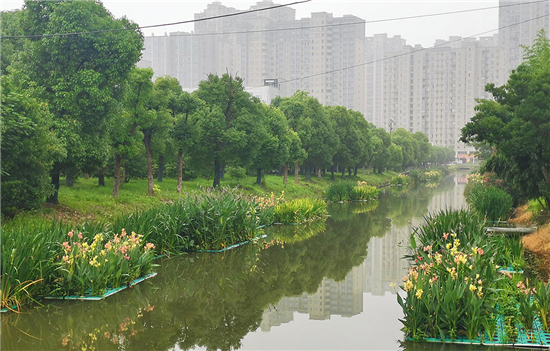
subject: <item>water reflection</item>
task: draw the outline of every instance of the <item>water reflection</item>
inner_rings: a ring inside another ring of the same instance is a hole
[[[382,326],[392,332],[376,336],[386,340],[378,346],[397,349],[399,336],[399,310],[389,283],[399,284],[405,267],[403,243],[410,233],[411,221],[419,221],[427,211],[460,204],[462,194],[451,178],[435,188],[403,189],[387,189],[378,202],[330,205],[330,216],[325,222],[317,222],[305,227],[272,227],[266,231],[269,235],[265,240],[220,254],[192,254],[161,261],[157,277],[100,302],[53,302],[20,315],[2,315],[1,348],[8,350],[33,350],[39,347],[44,350],[185,350],[197,348],[229,350],[241,348],[286,348],[265,342],[266,335],[277,336],[281,331],[285,340],[294,340],[290,335],[311,321],[322,323],[335,335],[344,335],[354,328],[376,330]],[[309,349],[327,348],[322,343],[325,332],[318,329],[308,344]],[[364,348],[364,337],[370,334],[363,331],[349,337]],[[380,295],[384,300],[372,300]],[[295,343],[287,348],[299,348]]]

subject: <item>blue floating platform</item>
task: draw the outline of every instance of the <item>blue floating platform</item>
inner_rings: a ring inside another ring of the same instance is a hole
[[[259,240],[257,239],[268,237],[265,234],[257,237],[255,237],[251,240],[244,241],[225,248],[218,250],[208,250],[202,249],[204,250],[198,250],[197,252],[217,253],[218,253],[233,249],[240,246],[244,245],[252,241]]]
[[[143,281],[153,277],[157,275],[156,271],[155,273],[151,273],[145,276],[136,279],[124,286],[112,289],[108,289],[103,295],[99,296],[92,296],[88,295],[80,296],[72,295],[74,296],[63,296],[59,297],[53,296],[47,296],[43,299],[54,300],[82,300],[97,301],[102,300],[129,287],[133,286]]]

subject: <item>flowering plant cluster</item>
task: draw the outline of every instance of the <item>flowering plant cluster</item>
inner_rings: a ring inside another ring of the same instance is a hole
[[[96,234],[92,240],[83,237],[82,233],[75,234],[72,229],[67,235],[68,241],[62,242],[63,256],[58,258],[59,276],[56,280],[58,287],[56,293],[65,296],[75,294],[82,296],[89,294],[93,296],[102,295],[107,289],[121,287],[140,277],[150,273],[153,266],[152,261],[155,257],[154,244],[150,243],[142,244],[143,236],[132,232],[129,236],[123,228],[120,234],[115,234],[111,239],[107,240],[102,233]]]
[[[470,339],[476,339],[484,324],[488,324],[494,311],[494,301],[496,297],[493,290],[488,288],[497,278],[492,260],[482,247],[463,245],[455,233],[443,233],[437,245],[428,245],[415,250],[414,255],[415,264],[404,278],[403,290],[407,293],[405,300],[398,296],[398,301],[403,309],[405,316],[403,323],[407,334],[414,339],[422,338],[428,336],[436,339],[443,333],[453,338],[460,334],[465,335]],[[434,251],[434,247],[440,248]]]
[[[488,185],[492,185],[501,187],[504,183],[503,180],[497,178],[495,173],[489,172],[485,172],[487,173],[479,174],[481,173],[476,173],[468,174],[467,177],[469,183],[479,183]]]

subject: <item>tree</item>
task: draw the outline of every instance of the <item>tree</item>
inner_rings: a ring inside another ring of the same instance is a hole
[[[190,117],[190,116],[200,109],[206,108],[204,102],[193,95],[186,92],[182,92],[178,99],[178,103],[180,107],[179,111],[175,116],[175,122],[173,127],[170,132],[172,138],[178,151],[177,160],[177,192],[180,193],[182,188],[183,168],[183,154],[188,151],[197,140],[198,136],[198,130],[196,125]]]
[[[125,18],[114,19],[101,3],[92,1],[25,1],[21,23],[24,33],[28,35],[44,35],[62,33],[84,32],[84,34],[60,36],[47,36],[30,39],[26,46],[22,62],[31,82],[35,82],[41,89],[41,97],[47,101],[55,119],[54,126],[59,138],[64,140],[67,150],[67,157],[54,163],[52,174],[52,182],[56,190],[47,202],[58,203],[57,193],[60,173],[63,172],[69,177],[75,176],[79,171],[90,172],[98,169],[105,165],[106,158],[109,152],[108,123],[116,108],[117,92],[133,66],[139,59],[143,45],[143,37],[137,26]]]
[[[495,148],[495,154],[486,162],[485,169],[495,171],[499,177],[504,178],[517,196],[524,198],[546,198],[546,204],[550,204],[550,177],[549,173],[550,163],[550,42],[542,31],[532,47],[526,49],[525,61],[511,74],[507,83],[499,88],[492,84],[488,84],[485,89],[493,95],[494,100],[481,99],[475,108],[476,114],[462,130],[461,141],[469,143],[487,143]]]
[[[259,140],[259,145],[252,160],[252,166],[257,172],[257,178],[256,183],[261,185],[262,170],[276,169],[282,166],[289,157],[292,140],[288,137],[289,129],[288,123],[285,116],[279,109],[260,103],[257,123],[261,125],[261,132],[256,135]]]
[[[18,56],[24,49],[25,39],[9,40],[3,39],[1,45],[0,66],[2,76],[8,74],[8,67],[18,60]],[[4,11],[0,12],[0,24],[1,22],[0,31],[2,37],[7,36],[11,36],[24,35],[20,22],[22,17],[22,10],[16,10],[14,11]]]
[[[338,137],[333,131],[332,122],[328,119],[322,106],[317,99],[309,96],[307,92],[297,91],[292,97],[286,98],[279,98],[272,102],[272,105],[280,108],[285,115],[292,130],[297,133],[300,139],[303,152],[294,153],[297,158],[294,160],[295,164],[295,183],[298,183],[299,165],[303,160],[306,164],[306,175],[309,180],[312,166],[320,167],[332,164],[332,158],[335,152],[338,141]],[[307,155],[305,160],[298,158]]]
[[[133,67],[128,78],[124,83],[122,88],[123,92],[121,111],[116,117],[111,120],[112,125],[109,129],[111,133],[112,146],[114,151],[113,197],[118,196],[121,179],[121,175],[120,170],[124,159],[136,155],[139,150],[138,144],[139,140],[143,140],[143,135],[139,128],[140,124],[147,120],[147,115],[150,113],[149,108],[149,101],[151,98],[153,87],[152,77],[153,73],[151,69],[142,69]]]
[[[197,154],[201,155],[202,160],[214,166],[214,175],[213,188],[219,187],[223,166],[227,163],[245,166],[250,163],[256,149],[258,141],[254,136],[257,126],[256,121],[258,101],[252,98],[250,94],[244,91],[242,78],[225,74],[220,77],[211,73],[206,80],[199,83],[199,88],[194,94],[205,102],[209,110],[205,113],[198,115],[199,119],[197,123],[199,130],[201,145],[196,145]]]
[[[10,75],[3,75],[1,79],[1,103],[2,107],[1,122],[1,144],[2,160],[0,172],[1,176],[2,198],[2,214],[12,215],[18,210],[27,210],[37,208],[53,190],[48,179],[53,161],[65,156],[65,151],[54,133],[50,132],[49,128],[53,117],[49,111],[47,104],[41,102],[30,96],[29,92],[13,85]]]

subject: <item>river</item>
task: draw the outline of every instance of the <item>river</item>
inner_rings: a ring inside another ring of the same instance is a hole
[[[402,315],[393,285],[399,286],[409,264],[402,258],[406,251],[405,246],[412,229],[428,213],[447,208],[459,208],[464,206],[465,173],[445,178],[437,187],[402,188],[392,187],[384,189],[377,202],[338,204],[329,205],[329,219],[304,226],[274,226],[266,229],[266,239],[219,254],[196,253],[160,260],[156,268],[157,276],[101,301],[63,301],[43,302],[44,306],[26,307],[21,314],[3,313],[1,321],[1,350],[101,350],[232,350],[463,350],[470,347],[404,342],[399,319]],[[475,350],[489,350],[478,346]]]

